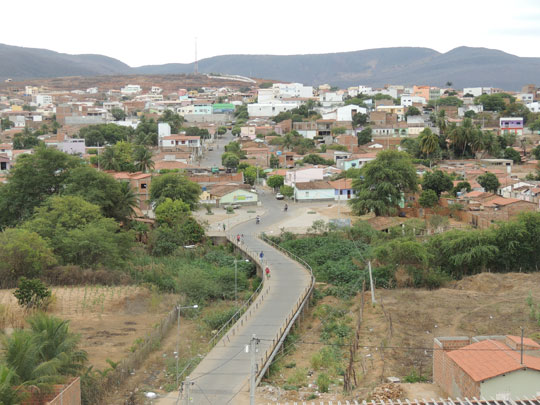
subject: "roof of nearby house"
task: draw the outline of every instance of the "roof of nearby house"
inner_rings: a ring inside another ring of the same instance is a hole
[[[520,352],[513,350],[503,342],[487,339],[464,347],[459,349],[448,352],[448,356],[466,373],[475,381],[482,381],[510,372],[525,368],[527,368],[540,371],[540,358],[524,354],[523,357],[523,364],[520,364]]]
[[[230,193],[238,190],[242,190],[250,192],[249,189],[250,191],[251,186],[247,184],[226,184],[222,185],[217,185],[213,187],[212,187],[208,190],[211,195],[213,196],[222,197]]]
[[[512,204],[518,202],[526,202],[520,199],[510,198],[501,197],[497,197],[484,204],[486,206],[504,206]]]
[[[154,164],[154,169],[159,171],[160,170],[169,169],[167,170],[182,169],[189,167],[189,165],[185,163],[176,161],[159,160],[161,161],[156,161]]]
[[[462,195],[463,198],[486,198],[492,196],[494,196],[494,194],[486,192],[478,191],[471,191],[467,193]]]
[[[329,184],[335,189],[341,190],[346,189],[352,189],[352,184],[353,180],[349,178],[345,179],[345,178],[337,180],[333,181],[330,181]]]
[[[167,136],[162,138],[162,139],[167,140],[200,140],[200,136],[195,136],[177,135],[170,135],[172,136]]]
[[[327,181],[314,181],[310,182],[299,182],[295,184],[296,189],[301,190],[310,190],[329,189],[333,189],[333,186]]]

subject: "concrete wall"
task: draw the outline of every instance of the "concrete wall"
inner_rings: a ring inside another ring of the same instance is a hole
[[[517,399],[527,397],[532,398],[540,395],[540,372],[538,371],[528,369],[526,370],[519,370],[484,381],[480,386],[481,395],[487,398],[493,398],[497,399],[497,394],[504,394],[509,395],[509,399]]]
[[[236,190],[228,194],[227,194],[220,198],[220,205],[227,204],[256,204],[258,200],[258,194],[254,193],[244,190]]]
[[[295,189],[296,199],[299,201],[304,201],[327,200],[334,200],[335,198],[334,189],[327,189],[305,190],[299,190]]]

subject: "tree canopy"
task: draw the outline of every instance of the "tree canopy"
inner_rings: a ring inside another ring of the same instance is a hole
[[[393,150],[379,152],[375,160],[367,163],[362,169],[362,177],[358,178],[353,181],[353,187],[356,192],[356,197],[349,202],[356,214],[363,214],[373,211],[376,216],[394,214],[397,210],[399,204],[402,200],[404,193],[417,191],[417,178],[416,171],[407,153]]]
[[[487,192],[497,193],[499,186],[500,188],[500,183],[497,177],[493,173],[489,172],[486,173],[482,175],[480,175],[477,179],[477,181],[485,190]]]
[[[154,178],[151,185],[150,194],[151,201],[158,205],[163,202],[167,198],[174,200],[180,200],[189,205],[190,209],[194,209],[199,202],[199,196],[201,192],[200,186],[196,183],[189,180],[185,175],[178,173],[167,173]]]

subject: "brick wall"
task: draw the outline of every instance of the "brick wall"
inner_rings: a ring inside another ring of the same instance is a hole
[[[433,381],[444,391],[446,395],[451,396],[469,397],[480,396],[480,384],[476,382],[467,374],[460,369],[457,365],[447,354],[447,352],[469,345],[471,342],[469,338],[436,338],[434,341],[433,366]]]
[[[77,377],[67,384],[59,385],[55,385],[52,387],[53,391],[47,394],[43,394],[35,392],[28,398],[21,403],[21,405],[81,405],[81,399],[80,378]]]

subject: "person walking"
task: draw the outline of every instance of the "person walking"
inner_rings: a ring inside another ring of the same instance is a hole
[[[240,245],[241,241],[241,239],[240,234],[237,234],[237,244]]]
[[[264,255],[263,251],[261,251],[259,255],[259,256],[261,263],[262,263]]]
[[[223,229],[224,233],[226,229],[226,226],[224,222],[223,224]]]
[[[269,267],[266,267],[265,272],[267,279],[271,278],[270,277],[270,271]]]

